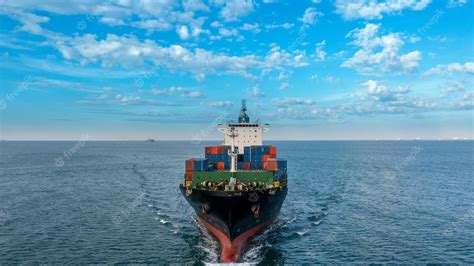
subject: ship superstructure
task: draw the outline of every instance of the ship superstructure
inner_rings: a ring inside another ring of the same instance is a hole
[[[268,124],[263,125],[258,122],[250,122],[245,101],[243,101],[237,122],[231,122],[224,125],[218,125],[218,129],[224,134],[224,141],[223,145],[205,147],[205,158],[190,159],[186,161],[186,170],[184,183],[179,186],[186,199],[194,209],[199,219],[211,233],[219,239],[221,246],[221,262],[234,262],[240,260],[242,249],[248,239],[270,224],[277,217],[287,193],[287,171],[286,160],[277,159],[276,146],[263,145],[263,133],[268,130]]]

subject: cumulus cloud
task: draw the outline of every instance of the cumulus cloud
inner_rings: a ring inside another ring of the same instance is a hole
[[[322,61],[326,60],[326,58],[327,52],[326,52],[323,50],[326,45],[326,41],[324,40],[316,44],[316,48],[314,58],[315,56],[316,61]]]
[[[244,25],[239,29],[246,31],[250,31],[256,33],[260,32],[260,29],[259,24],[255,23],[255,24],[244,23]]]
[[[225,1],[217,0],[210,1],[218,6],[222,6],[220,13],[220,17],[227,22],[238,21],[241,17],[245,16],[254,10],[255,5],[253,0],[229,0]]]
[[[251,88],[247,89],[247,94],[252,97],[258,98],[260,97],[264,97],[265,95],[265,93],[261,91],[258,85],[256,85]]]
[[[229,108],[233,107],[233,103],[229,101],[217,101],[213,102],[208,102],[204,104],[211,107],[228,108]]]
[[[293,23],[284,22],[286,23],[278,24],[271,24],[265,25],[266,30],[267,29],[271,29],[280,28],[289,29],[295,26],[294,25]]]
[[[82,64],[100,64],[106,67],[118,66],[123,67],[131,67],[148,65],[154,68],[163,67],[173,70],[189,71],[201,80],[208,74],[228,74],[239,75],[246,78],[254,79],[253,71],[263,71],[280,70],[288,66],[293,67],[301,67],[307,65],[301,52],[295,51],[291,53],[278,47],[274,47],[263,57],[254,55],[232,56],[213,52],[198,48],[192,50],[179,45],[162,46],[151,40],[142,41],[133,36],[118,36],[111,33],[101,40],[95,35],[88,34],[80,36],[70,37],[63,36],[50,41],[50,44],[60,51],[64,58],[78,61]]]
[[[185,40],[189,38],[190,36],[189,32],[188,27],[183,25],[184,26],[177,27],[177,30],[176,30],[180,38],[180,39]]]
[[[449,0],[448,5],[448,7],[459,7],[464,5],[468,3],[468,0]]]
[[[391,73],[410,73],[417,70],[421,57],[421,52],[417,51],[412,51],[402,55],[400,51],[404,44],[404,35],[400,33],[390,33],[386,35],[379,34],[380,25],[368,23],[364,28],[356,29],[350,32],[346,37],[355,39],[350,43],[359,49],[354,55],[342,64],[343,67],[354,68],[360,73],[364,74]]]
[[[201,98],[205,96],[198,90],[187,89],[180,87],[176,87],[172,86],[172,87],[165,89],[152,89],[149,94],[156,95],[177,96],[195,98]]]
[[[437,74],[446,75],[452,73],[463,73],[474,74],[474,62],[466,62],[464,63],[459,63],[441,64],[434,67],[425,72],[425,75],[430,75]]]
[[[298,19],[301,21],[305,24],[310,24],[308,25],[314,24],[317,20],[317,18],[322,16],[325,15],[321,12],[316,10],[316,8],[312,7],[306,9],[302,17]]]
[[[278,107],[288,107],[306,105],[314,105],[316,102],[316,100],[309,98],[293,98],[285,97],[287,98],[280,99],[276,98],[272,99],[272,104]]]
[[[388,102],[401,101],[403,100],[403,96],[409,92],[409,88],[401,86],[396,89],[390,89],[385,86],[374,80],[369,80],[361,84],[366,89],[356,94],[364,99],[370,99],[379,102]]]
[[[400,13],[402,10],[407,9],[418,11],[424,9],[430,4],[431,0],[390,0],[386,1],[370,0],[336,0],[336,13],[342,15],[344,19],[350,20],[363,18],[364,19],[381,19],[383,16],[383,14],[393,14]]]

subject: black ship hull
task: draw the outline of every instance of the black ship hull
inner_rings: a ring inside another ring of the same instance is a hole
[[[186,199],[193,208],[201,221],[211,233],[219,239],[221,246],[221,262],[236,262],[240,260],[242,250],[247,240],[270,224],[277,216],[287,194],[287,188],[278,189],[271,191],[266,190],[248,191],[213,191],[197,189],[192,189],[192,193],[187,196],[186,187],[180,186],[180,190]]]

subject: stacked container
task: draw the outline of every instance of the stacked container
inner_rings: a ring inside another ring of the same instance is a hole
[[[190,159],[186,160],[185,165],[186,172],[185,177],[186,175],[186,181],[191,181],[193,177],[193,173],[196,171],[208,171],[209,169],[209,164],[208,159],[196,158],[192,158],[194,159]]]

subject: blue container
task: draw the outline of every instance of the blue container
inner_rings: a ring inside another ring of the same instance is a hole
[[[237,169],[243,169],[244,167],[244,163],[242,162],[238,162],[237,165]]]
[[[207,155],[207,159],[210,160],[208,161],[214,163],[224,161],[224,155],[215,154],[217,155],[209,154],[211,155]]]
[[[283,181],[287,179],[287,172],[285,170],[281,170],[281,171],[276,172],[273,177],[273,180],[276,181]]]
[[[263,167],[263,162],[251,162],[250,167],[251,165],[251,169],[255,170],[258,169],[262,169]]]
[[[244,154],[244,162],[251,162],[251,158],[250,154]]]
[[[250,155],[251,149],[251,147],[247,146],[245,147],[244,148],[244,155]]]
[[[262,148],[262,146],[251,146],[250,152],[251,150],[251,155],[261,155],[263,151]]]
[[[261,145],[257,146],[251,146],[250,151],[252,155],[260,155],[269,154],[270,152],[270,147],[272,146],[266,145]]]
[[[208,167],[208,171],[214,171],[216,169],[214,164],[209,164]]]
[[[230,169],[230,165],[231,165],[230,161],[224,161],[224,168],[226,169]]]
[[[253,155],[252,153],[251,158],[251,162],[263,162],[263,158],[265,156],[260,154],[258,155]]]
[[[286,169],[287,167],[287,161],[285,160],[278,160],[278,169]]]
[[[194,161],[194,165],[195,171],[206,171],[208,170],[208,166],[209,162],[208,159],[195,159]]]

